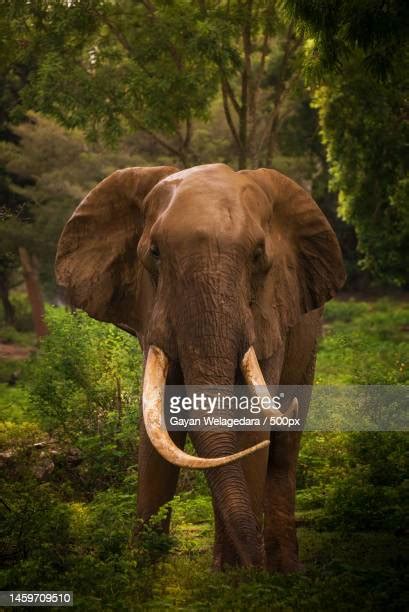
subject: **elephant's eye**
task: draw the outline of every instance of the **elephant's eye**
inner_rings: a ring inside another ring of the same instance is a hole
[[[268,255],[266,251],[266,245],[264,240],[260,240],[253,252],[253,270],[258,274],[260,273],[265,274],[271,266],[271,259]]]
[[[158,259],[160,258],[160,252],[158,247],[154,244],[152,244],[149,249],[150,253],[153,258]]]
[[[253,254],[253,259],[254,263],[258,264],[259,263],[263,260],[264,256],[264,245],[265,244],[261,245],[262,244],[258,245]]]

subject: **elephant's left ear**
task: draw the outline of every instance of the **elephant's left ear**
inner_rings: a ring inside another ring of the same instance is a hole
[[[346,278],[340,246],[334,232],[322,211],[307,192],[293,181],[275,170],[260,169],[242,172],[260,186],[271,204],[270,233],[270,241],[273,258],[272,276],[276,277],[277,283],[273,279],[276,306],[281,312],[284,325],[293,326],[302,315],[321,306],[328,300],[332,298],[343,285]]]

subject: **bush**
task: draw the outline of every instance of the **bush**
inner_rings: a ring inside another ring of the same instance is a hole
[[[84,553],[95,555],[98,559],[108,559],[116,555],[122,555],[129,545],[135,514],[136,503],[135,492],[127,493],[121,490],[109,489],[105,491],[97,493],[92,501],[88,504],[75,502],[70,505],[72,530],[81,546]]]
[[[129,546],[135,511],[135,496],[111,489],[96,495],[93,501],[87,504],[77,502],[65,503],[61,502],[51,484],[40,484],[26,478],[24,482],[9,484],[4,487],[2,496],[0,544],[2,552],[3,568],[0,574],[0,589],[62,589],[73,590],[75,594],[75,605],[80,609],[92,610],[111,609],[121,610],[132,609],[132,600],[136,595],[149,597],[153,570],[149,563],[144,565],[140,560],[151,561],[145,549],[132,550]]]
[[[376,530],[391,531],[400,534],[407,532],[409,525],[408,515],[409,501],[409,481],[403,482],[399,485],[391,486],[382,486],[371,484],[367,470],[361,469],[342,481],[336,481],[333,486],[328,488],[325,503],[323,516],[319,519],[318,524],[322,529],[339,529],[346,532],[359,531],[372,531]]]
[[[21,373],[22,368],[22,364],[17,360],[11,360],[3,359],[0,362],[0,384],[7,384],[11,386],[16,382]],[[1,403],[1,397],[0,400]]]
[[[409,440],[405,432],[381,432],[375,433],[355,432],[348,435],[347,451],[353,467],[348,475],[343,479],[335,479],[328,489],[324,507],[325,517],[322,526],[339,528],[347,531],[372,530],[386,530],[403,532],[409,528]]]
[[[340,434],[310,433],[304,436],[298,468],[299,481],[302,487],[297,496],[298,508],[302,512],[320,509],[319,513],[313,515],[313,522],[321,529],[349,531],[385,530],[400,533],[408,529],[409,503],[409,440],[405,432],[353,432]]]
[[[302,437],[301,447],[299,459],[297,466],[297,488],[300,490],[313,487],[324,488],[330,480],[336,477],[343,478],[348,472],[350,468],[350,458],[348,452],[348,434],[342,433],[318,432],[305,432]]]
[[[50,333],[42,340],[38,351],[26,368],[24,379],[30,395],[30,414],[47,431],[57,439],[77,447],[82,451],[83,461],[81,469],[84,488],[89,491],[105,488],[121,481],[129,467],[135,464],[137,441],[137,431],[142,357],[136,339],[110,325],[97,322],[81,312],[70,313],[62,309],[50,308],[46,318]]]
[[[4,421],[21,422],[27,420],[27,415],[29,403],[29,396],[27,390],[20,386],[9,386],[2,384],[0,388],[1,389],[0,398],[0,421]]]
[[[59,588],[61,584],[60,574],[67,568],[67,550],[70,543],[69,520],[69,508],[58,499],[50,484],[40,484],[27,472],[23,481],[2,483],[2,491],[0,545],[4,562],[4,568],[0,574],[0,589],[38,589],[40,584],[43,589]]]

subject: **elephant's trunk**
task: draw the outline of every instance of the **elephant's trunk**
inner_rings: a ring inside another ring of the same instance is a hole
[[[215,512],[225,534],[223,557],[220,563],[236,564],[237,562],[244,567],[262,567],[264,563],[264,550],[261,524],[253,508],[248,485],[240,462],[236,462],[208,471],[206,475],[211,491]],[[190,434],[196,450],[200,455],[208,457],[216,457],[223,453],[234,453],[238,445],[237,432],[230,432],[197,431]],[[266,441],[256,446],[265,445]]]
[[[245,333],[236,312],[232,312],[225,297],[223,311],[211,312],[203,307],[196,310],[201,313],[200,320],[191,325],[192,332],[189,338],[182,338],[179,353],[185,384],[195,386],[230,387],[234,384],[241,355],[246,342]],[[220,527],[224,534],[220,563],[239,564],[244,567],[262,567],[264,562],[264,554],[261,524],[256,516],[242,464],[229,462],[224,465],[208,471],[206,475],[211,492],[215,511]],[[223,455],[228,459],[240,456],[240,443],[239,434],[234,431],[216,432],[218,431],[191,431],[190,436],[197,454],[211,461]],[[245,451],[251,452],[268,446],[270,440],[265,440]]]
[[[166,378],[164,370],[161,379],[162,389],[160,393],[150,388],[150,372],[155,363],[154,358],[157,354],[162,361],[163,353],[150,346],[144,388],[144,409],[147,431],[155,447],[167,460],[181,466],[201,468],[212,467],[206,474],[211,491],[215,510],[222,529],[225,534],[221,562],[238,563],[243,566],[263,566],[264,556],[261,524],[256,516],[242,464],[236,460],[269,445],[269,440],[264,440],[252,447],[242,450],[238,434],[234,432],[197,431],[189,433],[198,457],[190,457],[174,447],[165,429],[160,429],[160,420],[149,413],[158,415],[158,409],[163,410],[163,388]],[[178,358],[186,386],[230,386],[234,384],[240,360],[251,342],[251,332],[246,325],[245,304],[232,286],[230,292],[226,292],[225,282],[209,274],[186,276],[183,291],[178,292],[178,320],[173,320],[172,324],[177,342]]]

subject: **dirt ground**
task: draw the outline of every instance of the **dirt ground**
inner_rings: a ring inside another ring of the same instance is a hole
[[[27,347],[15,344],[9,343],[2,343],[0,340],[0,359],[15,360],[22,360],[27,358],[34,349],[31,347]]]

